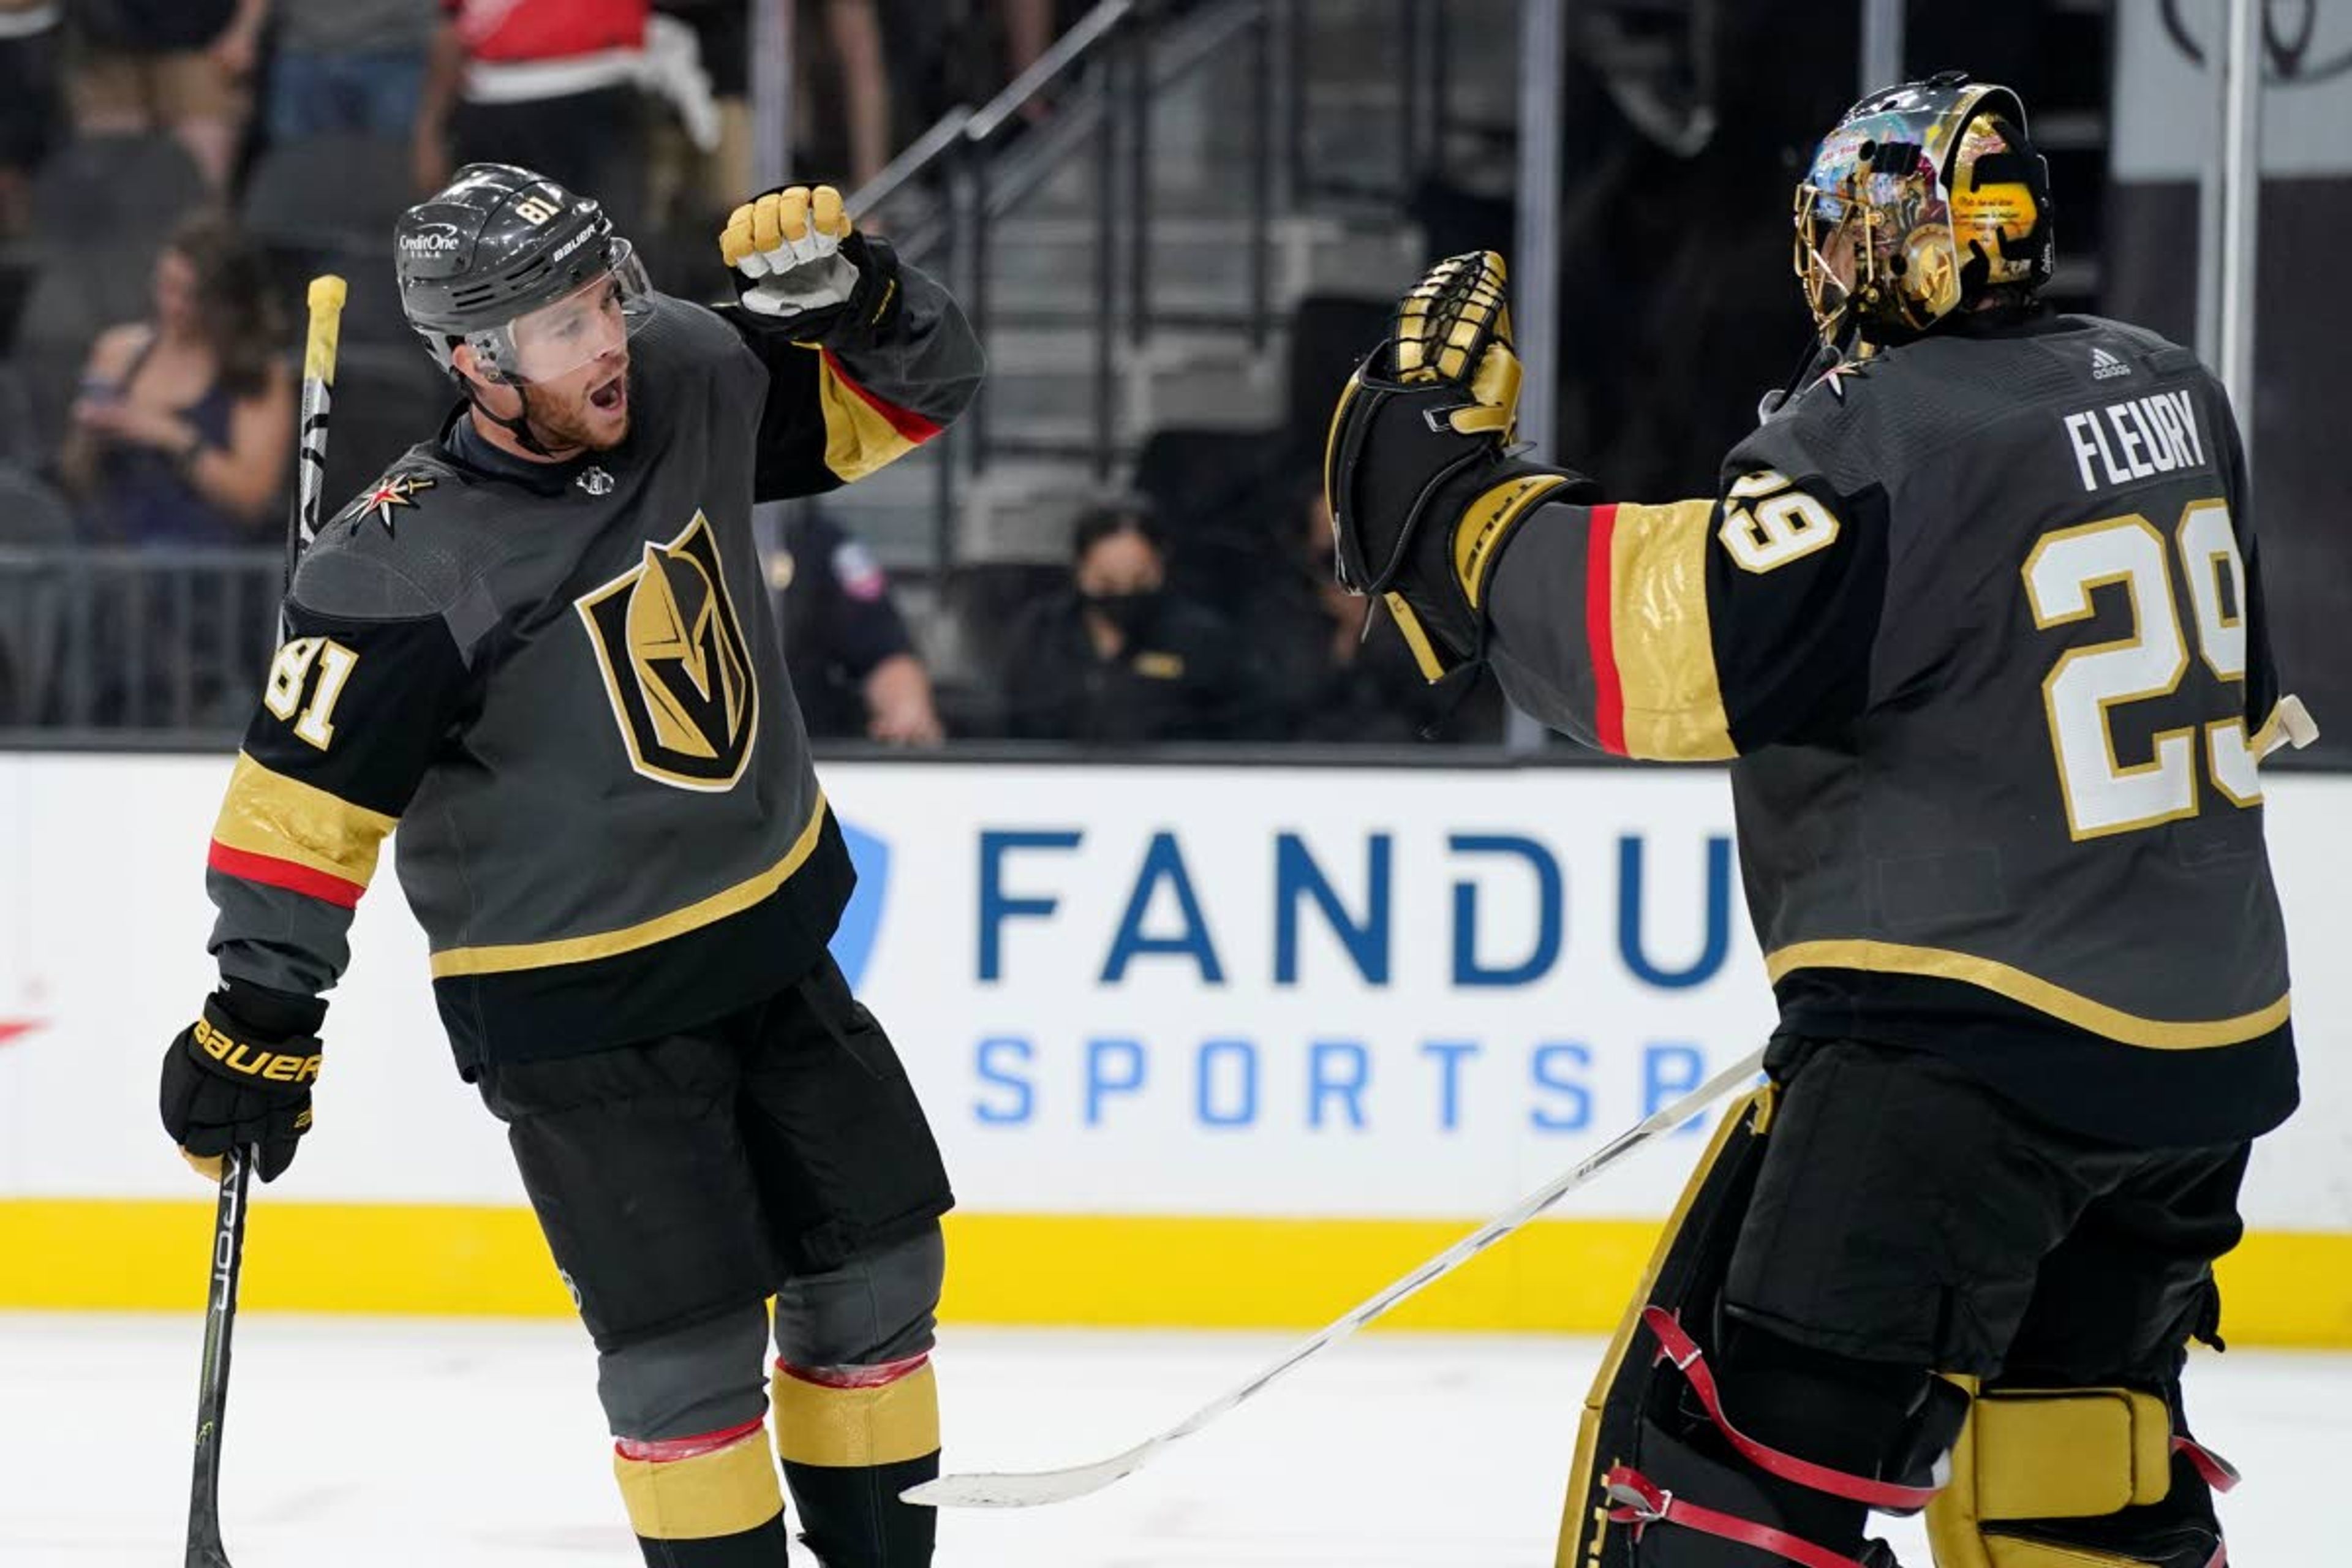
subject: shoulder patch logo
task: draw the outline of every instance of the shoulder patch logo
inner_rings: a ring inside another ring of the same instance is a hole
[[[394,531],[394,510],[402,506],[416,506],[415,496],[437,483],[431,476],[388,474],[382,479],[361,502],[359,519],[363,521],[372,512],[389,536]]]
[[[2130,364],[2106,350],[2095,345],[2091,350],[2092,373],[2095,379],[2104,381],[2129,375],[2133,372]]]
[[[667,544],[646,542],[639,564],[575,600],[601,668],[611,706],[635,773],[675,787],[713,793],[728,791],[740,780],[753,749],[759,708],[755,671],[742,625],[727,589],[717,540],[705,514],[698,510],[685,530]]]

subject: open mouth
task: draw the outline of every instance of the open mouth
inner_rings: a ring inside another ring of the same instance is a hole
[[[624,372],[592,388],[588,395],[590,404],[600,411],[612,412],[623,407],[626,400],[626,374]]]

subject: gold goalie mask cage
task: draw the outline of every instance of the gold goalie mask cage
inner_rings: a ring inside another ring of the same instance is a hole
[[[1944,318],[2004,290],[2027,298],[2047,281],[2054,259],[2047,164],[2027,142],[2024,105],[2011,89],[1947,73],[1874,94],[1856,104],[1822,142],[1793,199],[1793,264],[1822,341],[1833,344],[1852,330],[1867,342],[1890,344],[1916,337]]]

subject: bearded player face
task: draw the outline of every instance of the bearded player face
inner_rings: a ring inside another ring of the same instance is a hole
[[[510,330],[514,358],[512,375],[485,388],[485,401],[500,417],[526,416],[534,437],[551,453],[609,450],[626,439],[630,424],[628,331],[622,281],[608,274],[555,302],[516,320]]]

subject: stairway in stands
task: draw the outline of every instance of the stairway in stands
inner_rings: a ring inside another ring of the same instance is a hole
[[[1250,331],[1253,79],[1245,25],[1257,5],[1213,0],[1154,23],[1148,52],[1156,74],[1198,53],[1198,66],[1148,95],[1149,323],[1136,332],[1127,258],[1134,238],[1130,203],[1121,195],[1112,233],[1118,281],[1111,335],[1113,450],[1108,475],[1097,474],[1094,453],[1100,194],[1095,127],[1013,211],[992,219],[987,278],[988,457],[961,490],[949,545],[951,560],[1061,560],[1075,512],[1123,483],[1142,438],[1160,426],[1265,427],[1286,412],[1286,315],[1299,299],[1322,292],[1388,298],[1411,282],[1423,263],[1419,232],[1402,220],[1407,8],[1396,0],[1311,0],[1291,5],[1299,69],[1286,74],[1276,49],[1268,321],[1261,342]],[[896,566],[921,571],[937,563],[939,463],[972,460],[968,449],[919,453],[824,502]],[[1516,0],[1457,0],[1449,5],[1447,67],[1457,99],[1486,102],[1509,121]],[[926,239],[944,196],[931,185],[884,208],[885,226]],[[952,252],[945,235],[916,253],[940,277],[954,278]],[[1296,83],[1297,164],[1283,153],[1288,83]],[[1034,131],[996,154],[1001,167],[1032,155]]]

